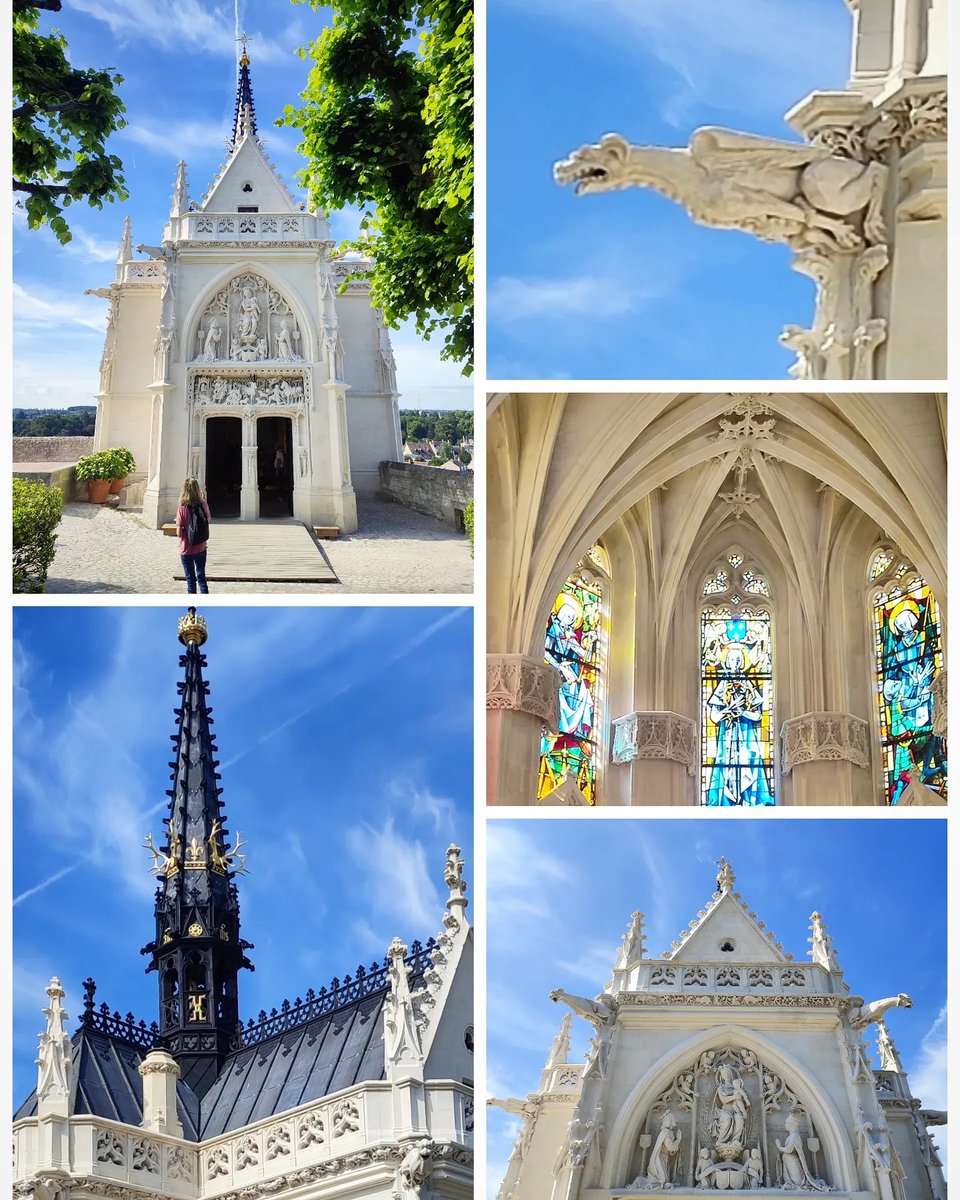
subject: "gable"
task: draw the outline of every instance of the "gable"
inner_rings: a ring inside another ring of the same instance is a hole
[[[731,892],[726,892],[670,957],[673,962],[767,963],[788,961],[786,955],[776,948],[776,940],[768,931],[762,930]],[[732,944],[733,950],[721,949],[724,944]]]
[[[201,205],[201,212],[236,212],[238,208],[256,206],[260,213],[294,213],[298,210],[292,198],[268,160],[259,141],[255,137],[246,136],[231,154]]]

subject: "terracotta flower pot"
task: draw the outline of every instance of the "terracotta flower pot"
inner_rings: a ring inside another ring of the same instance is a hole
[[[92,503],[96,503],[101,504],[105,502],[110,492],[111,485],[111,481],[106,479],[94,479],[87,482],[88,496],[88,500]]]
[[[109,493],[115,495],[120,493],[126,482],[126,477],[110,480]]]

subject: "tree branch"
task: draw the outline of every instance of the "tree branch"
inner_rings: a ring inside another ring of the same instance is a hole
[[[12,185],[13,191],[23,191],[32,194],[64,195],[71,194],[71,189],[65,185],[39,184],[14,179]]]
[[[26,102],[11,112],[11,120],[30,117],[37,113],[46,114],[57,112],[63,112],[78,108],[86,102],[81,99],[73,99],[60,104],[44,105],[38,105],[31,102]]]
[[[54,12],[60,12],[62,7],[62,0],[12,0],[12,8],[13,14],[22,13],[28,9],[33,8]]]

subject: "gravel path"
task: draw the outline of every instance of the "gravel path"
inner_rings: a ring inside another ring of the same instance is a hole
[[[468,539],[440,522],[399,505],[358,498],[359,532],[319,543],[340,583],[276,583],[226,582],[211,584],[212,593],[287,594],[293,596],[310,593],[341,595],[352,593],[471,593],[473,589],[473,566]],[[176,539],[144,525],[138,513],[80,502],[66,502],[58,532],[56,556],[48,574],[46,593],[120,593],[185,594],[184,584],[173,577],[179,565]]]

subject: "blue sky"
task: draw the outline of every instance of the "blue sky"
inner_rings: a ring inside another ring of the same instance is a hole
[[[239,878],[242,927],[257,971],[241,975],[240,1007],[244,1020],[383,956],[392,937],[427,939],[441,929],[445,851],[452,840],[463,848],[471,901],[474,872],[472,849],[472,610],[463,608],[230,608],[208,609],[207,671],[229,827],[246,838],[249,875]],[[43,987],[57,973],[67,991],[66,1010],[75,1021],[82,1007],[81,981],[90,973],[98,982],[98,999],[150,1021],[157,1018],[156,976],[144,974],[139,948],[153,937],[153,878],[143,836],[161,834],[180,667],[176,608],[36,608],[16,610],[14,636],[14,1034],[14,1100],[19,1103],[35,1084],[36,1033],[42,1028]]]
[[[158,244],[168,214],[178,158],[186,159],[191,196],[199,199],[217,172],[232,123],[236,91],[235,21],[252,37],[249,51],[259,132],[273,161],[290,187],[303,161],[296,152],[297,132],[272,124],[286,104],[296,104],[310,64],[297,58],[296,49],[313,41],[329,18],[329,11],[280,0],[65,0],[61,14],[42,14],[41,28],[58,27],[68,38],[70,59],[76,66],[113,67],[125,77],[120,92],[126,106],[127,127],[112,137],[108,147],[123,160],[130,199],[126,204],[108,204],[100,211],[75,203],[65,213],[75,238],[63,249],[48,230],[28,231],[23,213],[14,209],[14,406],[57,407],[94,403],[107,309],[105,301],[83,295],[85,290],[110,283],[125,214],[133,218],[133,243]],[[411,326],[392,333],[402,408],[472,408],[472,390],[456,366],[439,361],[440,341],[421,343]],[[357,236],[360,212],[350,209],[331,215],[331,234],[335,239]],[[50,369],[49,346],[53,337],[59,346],[56,373]]]
[[[696,127],[711,124],[796,140],[782,115],[812,90],[843,87],[849,72],[851,16],[843,0],[808,0],[787,4],[758,0],[598,0],[586,11],[576,0],[490,0],[488,12],[488,375],[493,378],[785,378],[794,357],[776,343],[784,323],[809,324],[813,311],[814,285],[789,269],[791,251],[737,232],[697,227],[679,206],[655,193],[636,189],[581,198],[552,182],[552,164],[611,130],[637,143],[682,147]]]
[[[566,1008],[548,1000],[552,987],[592,998],[604,988],[632,912],[639,908],[646,916],[648,955],[661,955],[715,891],[716,861],[726,855],[737,876],[736,888],[798,962],[807,960],[810,913],[820,911],[852,991],[871,1000],[907,991],[915,1007],[890,1013],[887,1023],[915,1092],[927,1107],[946,1109],[946,821],[913,819],[700,819],[689,820],[490,820],[487,835],[488,925],[488,1092],[496,1097],[525,1096],[537,1087],[542,1067]],[[498,1109],[488,1109],[489,1194],[495,1196],[519,1123]],[[585,1021],[573,1019],[573,1060],[583,1061],[590,1030]]]

